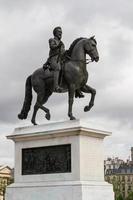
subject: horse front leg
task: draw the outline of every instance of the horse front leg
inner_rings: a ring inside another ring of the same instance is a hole
[[[93,88],[87,85],[85,85],[82,89],[83,92],[87,93],[91,93],[91,98],[89,103],[90,104],[84,107],[84,112],[86,112],[90,110],[94,105],[95,96],[96,94],[96,90]]]
[[[73,104],[74,100],[75,89],[74,85],[70,85],[68,91],[68,115],[70,119],[70,120],[74,120],[77,119],[73,116],[72,109]]]

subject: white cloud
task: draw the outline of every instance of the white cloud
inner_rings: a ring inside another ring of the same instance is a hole
[[[13,145],[6,141],[5,135],[16,126],[20,126],[29,125],[32,113],[32,109],[30,113],[27,121],[21,122],[17,119],[17,114],[20,112],[24,96],[24,86],[26,77],[36,69],[42,66],[48,55],[48,40],[52,35],[52,29],[59,24],[63,29],[63,40],[67,48],[74,39],[81,36],[88,37],[92,35],[96,35],[100,57],[100,62],[88,65],[88,69],[89,75],[88,84],[96,89],[97,93],[94,108],[88,113],[83,113],[83,108],[89,102],[90,96],[88,95],[83,99],[76,99],[74,105],[74,115],[78,118],[89,118],[89,121],[93,121],[94,126],[99,123],[104,124],[105,129],[113,129],[113,135],[105,140],[105,148],[108,155],[117,155],[126,157],[133,143],[132,138],[132,105],[133,93],[131,88],[133,84],[132,73],[133,75],[133,69],[132,65],[133,61],[133,31],[132,27],[133,9],[133,2],[121,0],[115,1],[104,1],[89,0],[80,1],[72,0],[70,5],[67,1],[56,0],[56,2],[39,0],[20,1],[12,0],[0,0],[0,24],[2,28],[0,30],[0,67],[1,71],[0,76],[0,89],[1,93],[0,102],[0,119],[1,123],[0,130],[1,134],[0,145],[0,164],[7,162],[12,164],[13,158]],[[63,95],[56,95],[52,96],[46,106],[51,109],[52,121],[61,120],[67,120],[67,94]],[[39,111],[37,117],[39,123],[47,123],[43,112]],[[8,157],[6,149],[11,152]],[[60,106],[61,112],[58,112]],[[36,98],[34,94],[34,102]]]

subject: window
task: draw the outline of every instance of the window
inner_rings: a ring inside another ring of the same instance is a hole
[[[128,176],[127,179],[127,181],[130,181],[130,176]]]
[[[125,177],[123,175],[122,177],[122,181],[125,181]]]

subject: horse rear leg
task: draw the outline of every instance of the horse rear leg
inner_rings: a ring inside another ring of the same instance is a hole
[[[50,112],[48,108],[44,107],[43,105],[48,99],[49,98],[45,96],[45,92],[44,91],[37,94],[37,99],[36,104],[35,104],[33,113],[31,121],[34,125],[37,125],[36,120],[36,116],[38,109],[41,109],[46,113],[45,118],[48,120],[50,120],[51,115],[50,117]]]
[[[45,118],[48,120],[50,120],[51,117],[49,109],[41,105],[39,105],[40,110],[41,109],[46,113]]]
[[[90,110],[94,105],[95,96],[96,94],[96,90],[93,88],[87,85],[85,85],[81,90],[86,93],[91,93],[91,98],[89,103],[90,104],[84,107],[84,112],[86,112]]]

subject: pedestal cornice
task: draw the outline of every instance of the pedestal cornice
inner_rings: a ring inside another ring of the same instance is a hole
[[[43,125],[31,126],[15,128],[15,129],[12,135],[7,136],[8,139],[12,139],[14,141],[21,141],[30,139],[34,140],[38,139],[60,137],[76,135],[85,135],[91,137],[91,136],[94,137],[103,138],[106,136],[110,136],[111,134],[111,132],[90,128],[90,123],[86,121],[80,120],[72,120],[74,121],[70,121],[56,122]]]

